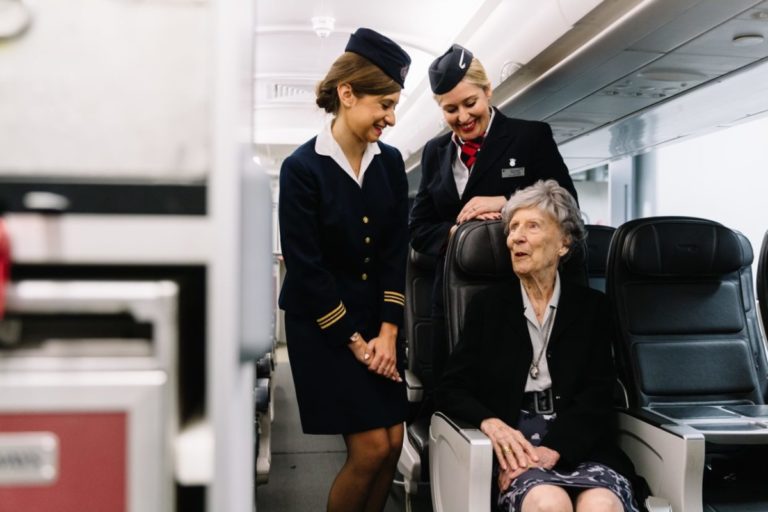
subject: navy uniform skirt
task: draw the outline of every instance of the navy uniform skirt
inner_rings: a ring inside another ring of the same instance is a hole
[[[633,496],[631,484],[626,478],[612,469],[602,464],[587,461],[576,466],[572,471],[564,472],[539,468],[533,468],[525,472],[512,481],[507,489],[500,492],[498,499],[498,509],[505,512],[516,512],[522,510],[522,502],[529,491],[537,485],[544,484],[553,485],[563,488],[573,497],[580,491],[591,488],[606,488],[618,496],[626,512],[639,512]],[[517,427],[534,446],[539,446],[548,429],[549,423],[554,420],[554,415],[544,415],[522,410],[519,422]]]
[[[369,371],[366,366],[358,361],[346,345],[331,346],[314,319],[305,319],[285,313],[285,325],[288,351],[303,431],[308,434],[344,434],[361,432],[378,428],[386,428],[405,421],[407,412],[406,388],[404,382],[398,383]],[[404,379],[405,357],[404,345],[398,343],[397,364],[400,374]],[[378,325],[375,332],[360,332],[367,341],[378,333]]]

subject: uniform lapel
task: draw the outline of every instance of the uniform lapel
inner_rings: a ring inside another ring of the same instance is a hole
[[[459,196],[455,180],[453,174],[452,161],[454,153],[456,150],[449,133],[446,143],[437,149],[438,167],[442,185],[445,189],[446,193],[450,196],[453,201],[459,201]]]
[[[561,293],[557,308],[554,325],[553,325],[549,344],[551,348],[556,345],[570,324],[578,317],[577,313],[579,309],[572,285],[566,280],[561,278]]]
[[[470,197],[472,188],[484,179],[488,173],[500,172],[502,166],[497,165],[497,162],[501,156],[506,154],[510,145],[517,136],[510,128],[510,124],[505,116],[496,110],[495,116],[489,132],[469,177],[465,190],[464,195]]]

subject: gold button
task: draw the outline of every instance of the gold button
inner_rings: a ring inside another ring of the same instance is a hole
[[[371,259],[370,257],[366,257],[365,259],[364,257],[364,263],[368,263],[372,260]]]
[[[363,223],[367,224],[369,222],[369,218],[367,216],[363,216],[362,220],[363,222]]]
[[[370,244],[371,240],[371,238],[369,237],[365,237],[364,241],[366,244]]]
[[[368,277],[366,273],[363,273],[361,277],[364,281],[368,279]]]

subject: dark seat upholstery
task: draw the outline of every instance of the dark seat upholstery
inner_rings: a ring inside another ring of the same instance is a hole
[[[410,249],[406,272],[406,295],[405,330],[408,347],[408,368],[415,373],[427,388],[432,387],[432,323],[431,319],[432,293],[436,263],[436,258]]]
[[[706,439],[707,470],[700,477],[706,510],[768,510],[768,485],[752,486],[753,472],[745,471],[735,477],[727,461],[737,459],[740,467],[747,468],[750,454],[764,453],[768,440],[768,429],[754,418],[768,416],[764,406],[768,381],[765,348],[759,333],[751,276],[752,250],[745,236],[715,222],[689,217],[657,217],[629,221],[616,230],[610,248],[607,269],[607,291],[616,320],[617,356],[622,377],[628,389],[630,407],[645,408],[645,414],[658,424],[676,424]],[[757,462],[758,466],[765,472],[765,462]],[[718,468],[730,468],[718,476]],[[749,449],[739,448],[748,443]]]
[[[608,252],[611,239],[615,231],[615,227],[600,225],[586,225],[587,235],[586,243],[587,249],[587,270],[589,283],[590,287],[601,291],[605,291],[605,280]]]
[[[764,331],[768,337],[768,231],[766,231],[762,243],[758,261],[757,276],[757,295],[761,313]]]

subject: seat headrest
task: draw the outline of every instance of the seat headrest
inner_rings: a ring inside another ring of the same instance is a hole
[[[605,274],[606,270],[607,256],[611,240],[616,228],[599,225],[586,225],[587,234],[586,243],[587,244],[588,268],[590,273]]]
[[[503,231],[503,224],[499,221],[485,221],[481,222],[471,222],[462,226],[455,235],[459,237],[457,242],[456,261],[458,268],[467,275],[480,278],[501,278],[513,275],[510,253],[506,246],[506,237]]]
[[[753,257],[751,247],[745,237],[734,231],[716,223],[703,220],[667,221],[664,220],[639,224],[628,232],[623,245],[622,258],[630,271],[637,274],[653,276],[682,276],[723,275],[740,269],[751,264]]]

